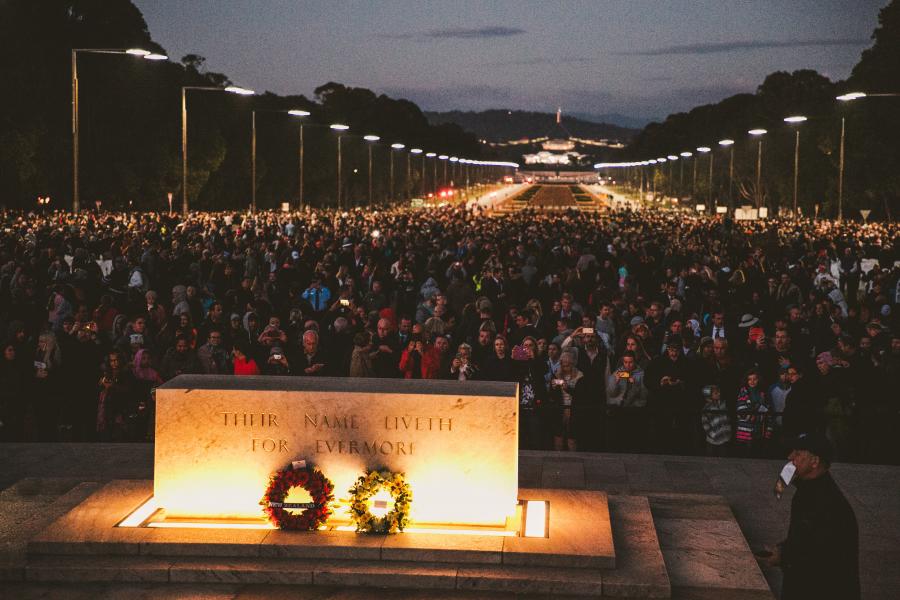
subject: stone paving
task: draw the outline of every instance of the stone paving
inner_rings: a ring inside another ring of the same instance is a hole
[[[783,461],[671,456],[536,452],[521,452],[519,478],[521,487],[547,487],[606,490],[609,494],[649,495],[654,518],[662,536],[679,534],[676,520],[684,515],[669,514],[664,497],[654,500],[653,495],[666,493],[716,495],[725,497],[749,545],[755,549],[778,542],[786,531],[790,508],[790,491],[780,501],[774,498],[771,487]],[[145,444],[0,444],[0,581],[5,567],[20,559],[27,539],[96,489],[96,483],[117,479],[152,479],[153,446]],[[860,529],[860,565],[865,600],[900,598],[900,467],[840,464],[833,467],[834,476],[855,509]],[[251,586],[178,586],[160,589],[148,584],[85,585],[64,590],[51,585],[0,583],[0,598],[102,598],[106,597],[151,598],[316,598],[343,599],[372,597],[366,590],[263,588]],[[379,598],[422,597],[457,598],[461,595],[384,592],[378,591]],[[764,573],[776,594],[780,587],[780,572],[769,568]],[[697,505],[697,511],[728,509]],[[488,596],[466,595],[471,598]]]

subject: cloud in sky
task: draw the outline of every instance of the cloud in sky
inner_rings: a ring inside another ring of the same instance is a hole
[[[467,40],[501,38],[507,38],[527,33],[525,29],[497,25],[474,28],[448,28],[434,29],[422,32],[417,32],[397,34],[390,34],[383,36],[392,39],[411,39],[419,41],[427,41],[437,39],[441,40],[454,39]]]
[[[556,58],[540,57],[526,58],[489,63],[485,66],[499,66],[503,67],[518,66],[527,66],[531,67],[538,66],[553,66],[580,65],[589,64],[597,59],[586,56],[565,56]]]
[[[867,39],[856,38],[832,39],[828,38],[821,39],[795,40],[789,41],[765,40],[721,42],[715,42],[681,45],[674,45],[651,49],[620,52],[619,55],[644,56],[685,55],[699,55],[746,51],[775,48],[829,47],[838,46],[862,46],[871,42]]]

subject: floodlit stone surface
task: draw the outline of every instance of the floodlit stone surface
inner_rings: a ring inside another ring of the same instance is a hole
[[[283,561],[258,559],[243,561],[231,561],[217,562],[206,559],[195,559],[185,558],[173,563],[170,570],[169,580],[174,583],[256,584],[288,585],[311,585],[313,577],[313,563],[301,563],[293,561],[286,565]]]
[[[599,597],[602,592],[602,574],[598,570],[578,569],[505,566],[499,567],[472,567],[460,567],[458,572],[457,585],[458,590],[473,590],[499,592],[507,592],[519,594],[552,594],[557,595],[566,594]]]
[[[152,495],[152,483],[148,481],[114,481],[109,483],[53,523],[28,543],[29,552],[39,552],[47,551],[56,554],[139,554],[140,542],[148,535],[149,529],[127,528],[118,528],[114,526]]]
[[[445,566],[395,562],[341,562],[321,563],[314,568],[313,581],[315,585],[338,585],[344,587],[374,586],[379,587],[425,589],[441,589],[452,590],[456,588],[457,568],[451,565]]]
[[[609,508],[613,525],[613,533],[617,556],[617,568],[605,574],[603,581],[603,597],[615,597],[669,598],[672,593],[668,574],[657,536],[650,507],[646,497],[615,495],[609,497]]]
[[[386,537],[382,546],[382,560],[469,563],[500,564],[504,538],[497,536],[480,536],[474,535],[413,533]]]
[[[60,444],[0,443],[0,515],[6,524],[0,535],[0,588],[15,600],[93,600],[97,598],[194,598],[208,600],[305,598],[351,600],[377,598],[465,600],[521,597],[519,593],[490,591],[384,590],[372,587],[338,588],[326,586],[281,586],[269,584],[81,583],[52,583],[24,582],[26,540],[59,517],[56,494],[72,482],[57,487],[58,478],[46,475],[63,473],[77,481],[103,482],[118,479],[153,479],[153,446],[149,444]],[[771,494],[771,483],[785,461],[775,460],[570,453],[564,456],[584,463],[584,488],[610,491],[609,500],[613,531],[616,538],[616,570],[602,572],[605,596],[621,596],[624,588],[646,587],[653,563],[635,559],[633,570],[629,542],[652,539],[658,546],[655,530],[644,532],[620,520],[616,509],[627,495],[646,508],[647,525],[654,526],[646,498],[634,498],[635,494],[649,493],[654,518],[736,520],[752,549],[774,544],[786,535],[792,490],[779,501]],[[900,595],[900,546],[892,533],[900,528],[900,466],[838,464],[833,465],[833,475],[855,510],[860,527],[860,573],[865,600],[896,600]],[[521,451],[519,468],[520,486],[540,488],[546,460],[555,477],[561,453]],[[701,464],[710,488],[691,494],[677,494],[675,464]],[[719,599],[761,594],[732,590],[726,595],[721,588],[683,592],[677,588],[672,596]],[[782,573],[777,569],[763,569],[773,595],[778,598]],[[560,483],[562,487],[577,490],[581,477]],[[23,488],[16,484],[28,476],[41,480]],[[643,579],[639,580],[626,581],[627,573]],[[62,512],[81,501],[75,498]],[[663,576],[666,565],[658,554]],[[459,574],[469,567],[461,564]]]
[[[616,554],[613,541],[607,495],[603,492],[575,490],[543,489],[521,489],[519,496],[524,500],[543,500],[549,502],[549,533],[547,538],[503,537],[503,564],[542,567],[552,566],[561,567],[594,568],[613,569],[616,564]]]
[[[326,531],[306,532],[273,530],[264,538],[259,551],[260,556],[267,557],[360,560],[380,560],[381,550],[387,536],[341,531]]]
[[[516,384],[492,382],[457,382],[335,378],[179,376],[157,390],[154,494],[169,516],[194,517],[260,517],[259,502],[271,473],[300,458],[318,466],[334,482],[336,498],[345,498],[353,481],[368,468],[384,467],[405,472],[414,494],[410,517],[416,523],[501,524],[514,513],[518,480],[518,428]]]

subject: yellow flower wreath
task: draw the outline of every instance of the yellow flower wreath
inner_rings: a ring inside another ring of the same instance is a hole
[[[412,491],[405,479],[404,473],[395,473],[384,469],[370,470],[364,475],[360,476],[349,491],[350,497],[350,511],[351,519],[356,527],[356,531],[363,532],[387,534],[403,530],[409,522],[408,515],[412,497]],[[378,518],[370,512],[369,499],[382,489],[388,490],[394,501],[394,507],[384,517]]]

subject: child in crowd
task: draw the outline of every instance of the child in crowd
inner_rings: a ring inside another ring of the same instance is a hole
[[[705,403],[701,412],[701,422],[705,435],[706,456],[727,456],[728,444],[732,435],[732,430],[725,402],[722,399],[719,387],[715,385],[707,385],[702,390]]]

